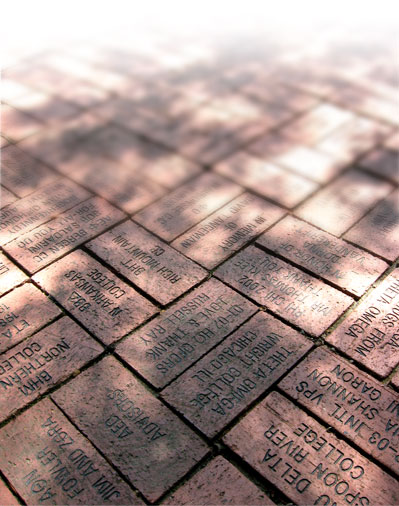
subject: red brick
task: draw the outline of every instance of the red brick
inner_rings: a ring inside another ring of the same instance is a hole
[[[328,280],[356,295],[362,295],[366,290],[388,267],[386,263],[359,249],[346,242],[316,228],[292,216],[287,216],[258,239],[257,243],[297,264],[306,268],[316,275]]]
[[[389,149],[396,151],[399,151],[399,132],[396,132],[395,134],[391,136],[384,142],[384,146]]]
[[[59,213],[71,208],[80,202],[88,198],[91,195],[85,190],[79,186],[67,180],[60,180],[46,186],[2,210],[0,213],[1,230],[0,235],[0,244],[4,244],[40,225]]]
[[[50,183],[61,176],[20,149],[15,145],[11,145],[2,151],[2,182],[8,188],[20,197],[24,197],[41,187]]]
[[[72,420],[104,454],[145,496],[149,501],[154,502],[207,453],[206,445],[126,369],[114,357],[107,357],[52,394],[53,398]]]
[[[328,337],[327,341],[380,376],[384,377],[388,375],[399,362],[399,336],[395,331],[399,317],[399,269],[396,269],[376,288],[356,308]]]
[[[69,311],[98,338],[105,344],[109,344],[125,335],[158,311],[151,303],[94,259],[81,250],[73,252],[37,274],[34,279],[64,307]]]
[[[306,144],[314,144],[329,133],[345,124],[345,123],[354,116],[349,112],[330,104],[321,104],[303,115],[299,118],[291,122],[285,127],[280,130],[283,135]]]
[[[0,352],[2,352],[18,343],[38,330],[44,325],[60,314],[60,309],[46,297],[43,293],[30,283],[27,283],[22,286],[14,290],[0,299],[0,333],[1,337],[0,346]]]
[[[31,116],[27,115],[20,111],[3,103],[1,106],[1,130],[3,135],[7,138],[16,141],[18,141],[31,135],[39,131],[45,127],[44,123],[41,122]]]
[[[337,438],[321,425],[277,392],[272,392],[235,427],[224,438],[225,442],[268,480],[274,484],[298,505],[321,504],[328,505],[336,504],[381,505],[396,504],[399,500],[399,492],[396,480],[383,471],[343,441]]]
[[[378,149],[373,151],[360,161],[360,165],[370,171],[377,175],[385,177],[399,184],[399,156],[396,152],[385,149]]]
[[[133,222],[127,221],[105,233],[87,244],[87,247],[135,284],[162,304],[167,304],[206,277],[206,271],[193,262],[182,255],[165,243]]]
[[[2,502],[0,503],[4,506],[16,506],[20,505],[20,503],[7,487],[3,480],[0,477],[0,497]]]
[[[62,82],[57,83],[57,92],[62,95],[63,98],[76,106],[83,107],[92,107],[104,101],[109,97],[109,93],[105,90],[86,82],[79,80],[73,80],[73,84],[64,79]]]
[[[357,170],[350,170],[323,189],[299,207],[295,212],[299,217],[335,235],[339,236],[343,233],[358,220],[381,199],[389,193],[392,188],[389,184],[369,175]]]
[[[389,389],[345,360],[334,354],[324,346],[316,349],[301,362],[280,382],[279,387],[294,399],[324,421],[397,474],[399,473],[399,433],[396,421],[399,408],[399,396]]]
[[[165,389],[161,396],[172,405],[205,434],[209,437],[213,437],[224,428],[253,401],[275,382],[312,347],[312,343],[300,334],[271,316],[264,313],[258,313]]]
[[[43,399],[0,430],[0,459],[4,473],[20,495],[28,505],[43,504],[84,505],[113,504],[127,504],[131,505],[144,504],[111,467],[93,446],[68,420],[50,399]]]
[[[392,376],[391,380],[391,384],[398,389],[399,389],[399,371],[395,371],[397,372]]]
[[[216,279],[212,278],[191,292],[170,308],[122,342],[117,348],[117,353],[156,387],[163,387],[187,368],[211,348],[217,344],[242,323],[258,309],[254,305]]]
[[[68,317],[63,317],[2,355],[0,363],[0,383],[3,394],[0,398],[0,406],[1,420],[5,419],[21,408],[28,404],[44,393],[59,382],[65,379],[89,361],[101,353],[102,347],[98,344],[93,339]]]
[[[353,301],[351,298],[341,293],[317,279],[273,256],[265,253],[254,246],[249,246],[217,269],[215,275],[232,286],[290,322],[295,324],[311,334],[317,336],[323,333]]]
[[[94,197],[63,213],[56,218],[8,243],[4,248],[11,256],[17,260],[31,273],[36,272],[67,252],[98,234],[107,228],[124,218],[124,214],[99,197]]]
[[[388,197],[376,205],[370,212],[345,234],[345,239],[365,248],[372,252],[392,261],[396,259],[399,255],[399,192],[395,191]]]
[[[26,275],[12,262],[2,253],[0,251],[0,279],[1,283],[0,288],[0,295],[2,295],[16,286],[20,284],[24,281],[28,279]]]
[[[241,188],[237,185],[228,181],[217,175],[208,173],[201,176],[180,187],[171,193],[134,216],[134,220],[145,226],[165,240],[170,241],[235,197],[241,192]]]
[[[140,166],[140,171],[145,174],[150,178],[166,188],[174,189],[182,184],[187,180],[201,172],[201,167],[197,164],[178,155],[165,150],[153,158],[150,154],[148,157]]]
[[[204,505],[211,505],[228,504],[240,506],[245,505],[269,506],[276,504],[258,488],[246,477],[225,459],[220,455],[211,461],[206,467],[202,469],[161,504],[188,506],[193,504]]]
[[[284,210],[260,198],[248,193],[244,193],[175,240],[171,245],[206,268],[211,269],[230,256],[257,235],[283,216]]]
[[[16,201],[17,197],[4,187],[0,185],[0,208],[4,207]]]
[[[134,213],[151,203],[165,193],[164,189],[156,183],[135,173],[131,169],[104,158],[87,155],[83,164],[79,158],[76,165],[76,169],[71,176],[76,181],[94,192],[110,201],[128,213]]]
[[[9,144],[9,141],[7,139],[0,135],[0,147],[2,148]]]
[[[274,164],[260,160],[244,153],[240,152],[225,160],[215,166],[215,171],[234,180],[250,189],[287,207],[292,208],[318,188],[317,184],[300,176],[286,170]]]

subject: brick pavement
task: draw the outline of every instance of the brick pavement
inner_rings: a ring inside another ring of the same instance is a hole
[[[255,51],[233,54],[229,46],[186,36],[188,40],[153,38],[139,50],[119,36],[106,47],[87,43],[41,53],[5,69],[3,79],[1,144],[2,148],[0,292],[0,504],[155,504],[238,505],[299,504],[371,506],[399,504],[399,197],[397,87],[387,50],[356,51],[356,46],[315,55],[310,48],[276,47],[273,56],[262,46]]]

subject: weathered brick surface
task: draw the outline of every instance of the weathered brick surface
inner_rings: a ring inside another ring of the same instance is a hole
[[[68,317],[63,317],[2,355],[0,362],[0,389],[2,393],[0,400],[0,417],[2,421],[18,410],[34,400],[56,384],[69,376],[102,352],[102,347],[82,329]]]
[[[351,170],[317,193],[297,209],[295,214],[301,218],[313,224],[334,235],[339,236],[345,232],[381,199],[385,197],[392,189],[392,186],[388,183],[357,170]]]
[[[383,377],[387,376],[399,362],[399,336],[397,332],[399,317],[399,269],[395,269],[377,288],[373,290],[339,326],[328,336],[327,341],[341,350],[355,360],[363,364],[370,370]]]
[[[292,216],[288,216],[257,239],[257,243],[282,256],[341,287],[356,295],[362,295],[366,290],[388,267],[387,263],[372,256],[346,242],[316,228]]]
[[[353,301],[350,297],[343,294],[319,280],[290,265],[274,256],[268,254],[253,246],[249,246],[224,264],[215,271],[216,276],[290,322],[295,324],[313,335],[319,335],[328,328]]]
[[[206,277],[206,271],[196,264],[182,255],[163,241],[131,221],[127,221],[103,234],[88,243],[87,247],[135,284],[162,304],[167,304]]]
[[[194,363],[199,358],[223,339],[249,317],[257,311],[256,306],[240,295],[216,279],[212,278],[199,286],[153,320],[135,332],[115,348],[117,353],[156,387],[162,387]]]
[[[15,345],[38,330],[61,313],[61,310],[31,283],[27,283],[15,289],[0,299],[0,353]]]
[[[16,506],[20,505],[20,503],[8,488],[2,479],[0,477],[0,495],[2,502],[3,506]]]
[[[271,316],[264,313],[258,313],[176,380],[162,392],[162,396],[205,434],[213,437],[269,387],[311,348],[312,343],[299,333],[286,326]]]
[[[51,400],[44,399],[0,430],[0,459],[4,464],[2,470],[15,488],[28,505],[45,504],[95,505],[102,504],[144,504],[103,458],[87,439],[82,436]],[[15,504],[4,502],[1,495],[1,504]]]
[[[396,504],[399,499],[399,491],[396,480],[372,463],[343,441],[338,439],[321,425],[277,392],[272,392],[264,400],[224,437],[224,441],[267,479],[274,484],[298,505],[319,504],[370,504],[381,505]]]
[[[247,192],[232,201],[228,204],[188,231],[173,242],[172,246],[208,269],[212,269],[223,260],[231,255],[242,246],[283,216],[284,210]]]
[[[107,457],[116,467],[120,469],[139,490],[151,501],[155,501],[207,453],[207,447],[193,432],[156,398],[126,369],[114,357],[107,357],[53,394],[52,397],[82,431]],[[91,422],[96,419],[96,425]]]
[[[151,303],[94,259],[82,251],[78,250],[68,255],[42,271],[33,278],[64,307],[69,311],[86,327],[105,344],[109,344],[125,335],[155,313],[157,309]]]
[[[30,273],[34,273],[77,246],[90,239],[124,218],[123,213],[104,200],[98,197],[93,197],[50,221],[10,242],[4,248],[9,254],[23,265]]]
[[[399,407],[399,395],[386,387],[348,362],[330,351],[325,347],[319,347],[305,358],[302,362],[281,381],[279,385],[288,395],[310,410],[315,415],[344,435],[355,444],[384,464],[399,475],[399,432],[397,428],[397,422]]]
[[[2,253],[0,251],[0,296],[21,283],[26,280],[27,280],[27,276],[11,261]]]
[[[258,488],[236,468],[220,455],[209,463],[205,468],[201,470],[167,499],[161,504],[178,505],[182,505],[201,504],[205,505],[228,504],[240,506],[245,505],[265,505],[267,506],[275,504],[271,499]]]
[[[192,226],[241,193],[241,188],[237,185],[215,174],[204,174],[186,184],[134,216],[134,220],[143,225],[162,238],[168,241],[172,240]]]

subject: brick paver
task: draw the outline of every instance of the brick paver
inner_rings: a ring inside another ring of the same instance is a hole
[[[387,30],[380,41],[326,19],[320,35],[310,9],[306,13],[313,25],[300,39],[289,23],[282,29],[242,32],[234,40],[224,36],[230,6],[215,30],[199,37],[188,25],[183,32],[164,30],[162,17],[152,19],[159,29],[109,29],[100,39],[90,31],[98,24],[95,10],[89,35],[74,43],[41,48],[43,34],[5,53],[7,66],[2,73],[1,101],[0,262],[0,505],[131,504],[259,505],[388,506],[399,504],[399,211],[399,152],[396,35]],[[351,14],[344,10],[340,15],[350,22]]]

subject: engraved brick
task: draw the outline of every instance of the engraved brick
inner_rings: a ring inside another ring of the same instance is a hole
[[[94,197],[63,213],[56,218],[8,243],[4,248],[11,256],[17,260],[31,273],[36,272],[67,252],[98,234],[123,218],[124,214],[99,197]]]
[[[324,346],[316,349],[301,362],[278,385],[289,395],[339,432],[343,434],[358,446],[384,464],[397,474],[399,473],[399,432],[398,428],[399,408],[399,396],[393,390],[389,389],[345,360],[334,354]]]
[[[283,135],[306,144],[313,144],[337,128],[342,126],[346,122],[353,117],[353,114],[333,105],[327,104],[321,104],[316,107],[299,118],[291,122],[285,127],[280,130]]]
[[[390,373],[399,362],[399,336],[396,332],[399,319],[399,269],[396,269],[376,288],[356,308],[328,337],[327,341],[332,344],[357,361],[363,364],[377,375],[385,377]]]
[[[65,379],[89,361],[101,353],[102,347],[68,317],[63,317],[2,355],[0,363],[0,389],[2,393],[0,400],[0,419],[4,420],[16,411],[34,400],[59,382]]]
[[[256,236],[283,216],[284,210],[264,200],[249,193],[244,193],[175,240],[171,245],[206,268],[212,269],[223,260],[227,258]]]
[[[0,477],[0,496],[2,503],[3,506],[18,506],[21,504],[20,503],[7,487],[3,480]]]
[[[292,216],[287,216],[258,239],[257,243],[307,269],[356,295],[362,295],[371,284],[389,267],[385,262],[370,255],[346,242],[316,228]]]
[[[287,207],[292,208],[318,188],[316,183],[297,175],[269,162],[266,162],[241,152],[225,160],[215,166],[215,171],[234,180],[250,189]]]
[[[399,370],[392,376],[391,380],[391,384],[396,388],[399,389]]]
[[[263,506],[275,505],[275,503],[267,496],[253,483],[228,461],[221,456],[217,456],[206,467],[202,469],[161,504],[188,506],[193,504],[204,505],[217,505],[221,504]]]
[[[345,234],[344,238],[377,254],[391,261],[395,260],[399,255],[399,192],[395,191],[389,196],[378,204],[352,228]]]
[[[357,170],[350,170],[328,186],[321,190],[314,196],[299,207],[295,212],[298,216],[311,223],[333,234],[338,236],[342,234],[359,219],[381,199],[387,195],[392,188],[389,184],[369,175]]]
[[[0,296],[10,290],[24,281],[28,279],[26,275],[12,262],[2,253],[0,251]]]
[[[172,240],[192,226],[238,195],[241,191],[240,187],[215,174],[204,174],[180,187],[160,200],[134,216],[135,221],[143,225],[164,239],[168,241]]]
[[[73,252],[37,274],[34,279],[64,307],[69,311],[98,338],[105,344],[109,344],[125,335],[155,313],[157,309],[151,303],[94,259],[81,250]]]
[[[275,485],[298,505],[320,504],[329,505],[336,504],[381,505],[396,504],[399,500],[399,491],[396,480],[390,476],[342,440],[338,439],[325,428],[277,392],[272,392],[235,427],[224,438],[225,442],[264,477]]]
[[[151,502],[155,501],[207,453],[206,445],[126,369],[114,357],[106,357],[53,394],[53,398],[79,428],[105,455]]]
[[[162,304],[167,304],[206,277],[206,271],[193,262],[182,255],[158,238],[133,222],[128,221],[110,230],[88,243],[87,247],[135,284]]]
[[[213,278],[197,288],[159,316],[124,340],[117,348],[118,354],[155,386],[162,387],[172,380],[243,322],[257,310],[256,306],[217,280]]]
[[[399,183],[399,156],[396,152],[385,149],[378,149],[373,151],[360,161],[360,166],[363,167],[377,175],[383,176],[395,182]]]
[[[16,201],[17,197],[3,186],[0,186],[0,208],[4,207]]]
[[[43,293],[30,283],[27,283],[14,290],[0,299],[0,352],[2,352],[18,343],[38,330],[44,325],[60,314],[60,309],[46,297]]]
[[[42,163],[36,160],[15,145],[11,145],[2,151],[2,181],[4,185],[20,197],[24,197],[41,187],[50,183],[61,176]]]
[[[71,208],[80,202],[88,198],[91,195],[85,190],[76,184],[66,180],[60,180],[46,186],[2,210],[0,213],[0,244],[4,244],[42,224],[59,213]]]
[[[217,269],[215,275],[232,286],[290,322],[295,324],[316,337],[326,330],[354,300],[317,279],[273,256],[265,253],[254,246],[249,246]]]
[[[28,505],[42,504],[82,505],[117,504],[144,504],[111,467],[93,446],[68,420],[58,407],[49,399],[43,399],[0,430],[0,459],[3,471],[15,489]]]
[[[170,385],[162,392],[162,396],[207,436],[212,438],[227,425],[252,402],[276,381],[311,348],[312,343],[298,332],[283,324],[271,316],[264,313],[258,313]]]
[[[3,135],[7,138],[16,141],[23,139],[43,129],[45,125],[32,116],[25,114],[21,111],[7,105],[3,104],[1,106],[1,130]]]

